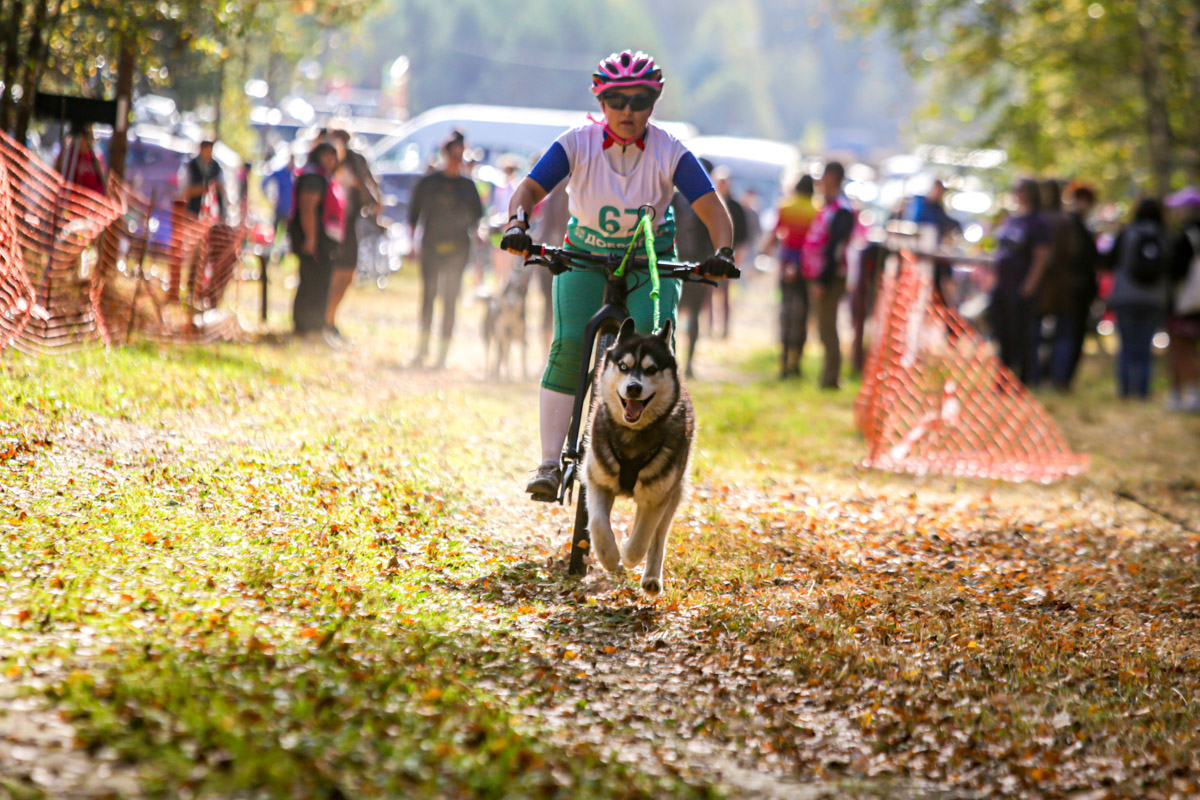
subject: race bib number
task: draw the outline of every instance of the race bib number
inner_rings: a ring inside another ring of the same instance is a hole
[[[602,230],[610,236],[618,233],[625,227],[628,233],[632,233],[638,221],[639,209],[627,209],[622,210],[612,206],[603,206],[600,211],[599,222]],[[621,219],[624,215],[632,218],[627,228],[621,224]]]

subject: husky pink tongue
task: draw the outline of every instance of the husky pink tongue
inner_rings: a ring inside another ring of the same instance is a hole
[[[624,400],[624,416],[626,421],[632,423],[637,421],[640,417],[645,407],[645,403],[637,399],[629,398]]]

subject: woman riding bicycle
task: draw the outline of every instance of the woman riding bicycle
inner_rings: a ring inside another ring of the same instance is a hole
[[[709,232],[716,251],[701,263],[698,271],[702,277],[723,278],[736,274],[732,252],[733,228],[729,215],[696,157],[678,140],[648,119],[663,88],[662,72],[649,55],[628,50],[602,60],[593,76],[592,92],[599,100],[605,118],[570,130],[561,135],[518,186],[510,203],[510,222],[500,246],[520,255],[531,251],[527,214],[564,179],[568,180],[570,220],[564,248],[594,253],[623,252],[632,240],[642,206],[652,206],[658,223],[653,238],[659,255],[671,258],[674,250],[674,220],[669,208],[676,187],[688,200]],[[556,500],[562,477],[558,461],[570,423],[586,322],[603,304],[606,278],[599,272],[589,270],[558,273],[553,282],[554,334],[540,393],[540,430],[542,461],[526,489],[536,500]],[[627,307],[639,330],[649,331],[654,317],[650,281],[633,274]],[[660,288],[661,318],[675,320],[680,291],[677,281],[666,281]]]

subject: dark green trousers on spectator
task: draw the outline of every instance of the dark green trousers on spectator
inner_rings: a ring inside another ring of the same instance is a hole
[[[824,362],[820,383],[821,388],[837,388],[839,384],[841,353],[837,327],[837,316],[839,304],[846,290],[846,278],[837,276],[831,283],[821,286],[820,295],[815,304],[820,338],[824,349]]]

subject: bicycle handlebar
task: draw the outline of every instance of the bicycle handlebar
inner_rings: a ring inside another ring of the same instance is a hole
[[[526,256],[525,263],[544,266],[593,267],[609,271],[617,270],[624,255],[615,253],[605,254],[591,253],[535,244],[532,251]],[[716,286],[715,281],[697,275],[698,263],[668,261],[659,259],[657,263],[659,277],[706,284]],[[635,256],[630,258],[628,266],[633,269],[649,270],[648,258]]]

